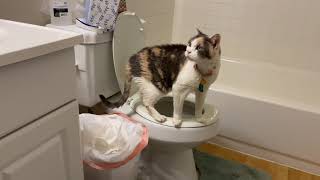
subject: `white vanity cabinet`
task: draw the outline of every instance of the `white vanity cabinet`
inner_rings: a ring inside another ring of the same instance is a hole
[[[80,143],[78,113],[78,104],[76,100],[75,85],[76,76],[73,46],[83,41],[80,35],[62,31],[31,25],[3,20],[0,19],[0,180],[83,180],[83,174],[80,150]]]
[[[82,180],[82,174],[79,147],[79,136],[78,123],[74,120],[78,118],[78,106],[76,102],[71,102],[64,106],[32,123],[29,124],[4,138],[0,140],[0,179],[3,180]]]

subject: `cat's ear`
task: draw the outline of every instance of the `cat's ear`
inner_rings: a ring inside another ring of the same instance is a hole
[[[216,34],[214,35],[210,38],[212,43],[213,43],[214,47],[217,47],[219,44],[220,46],[221,36],[220,34]]]
[[[206,35],[197,28],[196,31],[197,29],[198,35]]]

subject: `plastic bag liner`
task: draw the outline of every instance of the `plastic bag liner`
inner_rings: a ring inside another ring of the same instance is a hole
[[[100,170],[115,168],[122,166],[135,157],[145,148],[148,143],[148,132],[146,127],[142,124],[121,113],[113,113],[115,114],[104,115],[82,114],[79,115],[80,123],[83,162],[93,168]]]

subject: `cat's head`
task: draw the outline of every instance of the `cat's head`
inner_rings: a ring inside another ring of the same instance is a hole
[[[221,38],[220,34],[216,34],[211,37],[203,33],[198,29],[197,28],[198,33],[197,35],[191,38],[188,42],[187,48],[185,52],[185,56],[189,59],[196,62],[196,63],[200,63],[206,61],[215,60],[219,60],[220,58],[221,53],[220,42]]]

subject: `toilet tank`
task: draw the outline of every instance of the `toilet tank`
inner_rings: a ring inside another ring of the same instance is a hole
[[[47,25],[48,27],[52,27],[66,30],[76,32],[83,34],[84,40],[81,44],[74,46],[75,54],[75,66],[77,70],[76,82],[76,87],[77,97],[79,104],[84,106],[91,107],[100,102],[99,94],[102,94],[108,97],[113,95],[120,91],[115,74],[113,61],[112,46],[112,32],[103,33],[95,32],[83,29],[75,25],[65,26],[59,26]]]

